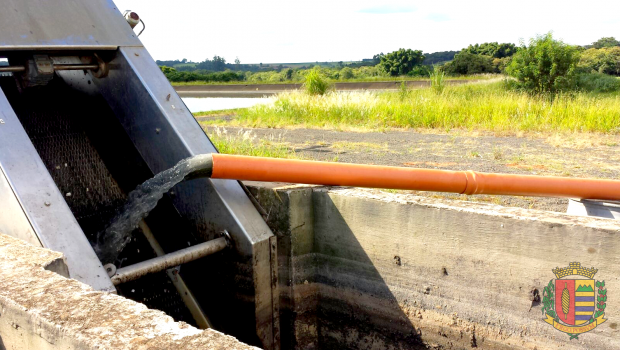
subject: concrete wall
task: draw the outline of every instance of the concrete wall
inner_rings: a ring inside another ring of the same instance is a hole
[[[113,294],[95,291],[90,287],[75,280],[66,278],[68,271],[62,254],[36,247],[9,236],[0,234],[0,350],[113,349],[249,349],[254,348],[239,342],[234,338],[212,330],[201,331],[183,323],[177,323],[160,311],[148,309],[143,305]]]
[[[620,321],[620,284],[620,224],[616,221],[468,202],[440,200],[385,193],[373,190],[293,186],[267,187],[263,184],[249,183],[250,188],[268,214],[267,221],[278,238],[279,270],[280,275],[282,348],[313,349],[347,348],[352,349],[482,348],[487,349],[620,349],[620,334],[616,326]],[[605,281],[610,294],[605,314],[608,321],[575,340],[544,322],[540,303],[532,302],[532,291],[541,292],[554,276],[552,268],[568,266],[569,262],[580,262],[585,266],[599,269],[595,279]]]

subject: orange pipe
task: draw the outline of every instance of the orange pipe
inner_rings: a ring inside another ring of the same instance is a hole
[[[559,197],[586,199],[620,200],[620,181],[612,180],[586,179],[524,175],[484,173],[469,171],[454,171],[354,164],[337,163],[217,154],[212,154],[213,162],[212,178],[272,182],[281,182],[341,186],[347,186],[458,193],[471,195],[478,194]]]

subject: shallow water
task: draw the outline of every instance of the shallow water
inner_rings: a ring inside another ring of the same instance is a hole
[[[198,155],[183,160],[179,162],[173,167],[157,174],[152,178],[139,185],[136,189],[129,193],[128,200],[120,211],[112,221],[105,231],[99,233],[95,247],[95,251],[102,262],[107,263],[114,262],[123,249],[131,239],[131,234],[138,226],[141,220],[145,218],[150,211],[154,209],[160,199],[173,187],[184,179],[187,175],[207,167],[211,166],[210,155]]]
[[[257,104],[266,102],[268,98],[192,98],[188,97],[182,99],[188,108],[192,113],[209,111],[251,107]]]

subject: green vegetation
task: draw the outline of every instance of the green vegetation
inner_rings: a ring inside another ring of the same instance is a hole
[[[465,49],[460,52],[466,52],[471,54],[487,56],[493,58],[499,58],[499,59],[512,56],[517,52],[517,48],[514,44],[510,43],[503,43],[499,44],[496,42],[489,43],[485,43],[481,44],[470,45]]]
[[[385,72],[392,76],[401,76],[406,75],[410,72],[417,66],[421,65],[424,60],[424,56],[421,51],[401,48],[397,51],[381,56],[380,61],[381,59],[380,65]]]
[[[436,94],[442,94],[446,86],[445,77],[445,73],[437,67],[434,67],[434,71],[430,74],[431,88]]]
[[[327,81],[322,75],[319,69],[314,69],[306,75],[304,85],[304,89],[308,94],[313,95],[323,95],[330,90],[330,85]]]
[[[282,158],[298,158],[293,150],[289,149],[281,140],[257,139],[256,135],[249,130],[245,131],[240,130],[238,133],[230,135],[225,128],[216,127],[206,130],[211,140],[219,152],[227,154],[238,154],[263,157]]]
[[[522,41],[520,50],[514,55],[510,65],[506,68],[506,72],[511,76],[517,79],[518,83],[517,86],[531,92],[542,93],[552,93],[569,90],[575,88],[575,81],[576,69],[579,58],[579,53],[577,47],[566,44],[561,41],[553,39],[552,34],[550,33],[530,39],[529,46],[526,46]]]
[[[620,41],[617,40],[613,37],[605,37],[600,39],[593,43],[592,42],[592,47],[598,49],[612,47],[620,46]]]
[[[200,73],[181,71],[165,66],[161,66],[160,68],[169,81],[174,82],[191,82],[195,81],[210,82],[230,82],[243,80],[245,77],[244,73],[231,71],[217,72]]]
[[[447,130],[456,128],[484,130],[495,132],[554,132],[559,131],[620,133],[620,98],[617,93],[608,94],[586,93],[560,93],[552,100],[544,95],[535,95],[507,88],[503,82],[487,82],[446,87],[440,95],[429,89],[410,90],[404,99],[401,92],[328,93],[322,96],[314,96],[299,92],[289,92],[274,97],[273,103],[240,110],[231,124],[253,127],[298,127],[379,130],[391,128],[431,128]]]
[[[461,52],[455,56],[454,60],[445,64],[442,69],[448,74],[455,75],[473,74],[490,73],[496,73],[496,70],[493,64],[493,58],[489,56],[480,55],[467,52]]]
[[[588,91],[601,93],[605,93],[612,92],[620,90],[620,81],[618,78],[608,75],[600,73],[592,73],[590,74],[581,74],[577,76],[576,85],[576,89],[583,91]]]
[[[514,78],[507,86],[532,93],[554,94],[559,92],[584,91],[603,93],[617,91],[620,86],[612,76],[620,76],[620,42],[612,37],[602,38],[592,44],[581,47],[569,45],[555,39],[549,34],[532,38],[527,45],[522,42],[520,48],[511,43],[493,42],[471,45],[459,51],[448,51],[424,54],[420,50],[402,49],[389,53],[376,54],[372,58],[354,62],[326,62],[287,64],[242,64],[238,58],[232,63],[217,55],[202,62],[189,62],[185,59],[172,61],[157,61],[166,77],[172,82],[179,85],[190,84],[242,83],[249,84],[305,83],[312,93],[323,94],[328,83],[347,81],[397,81],[434,79],[439,77],[438,72],[442,72],[441,79],[488,79],[499,74],[507,74]],[[433,88],[437,93],[443,89],[435,81]]]
[[[612,47],[604,47],[599,49],[593,48],[587,50],[581,53],[581,57],[578,66],[580,70],[588,73],[595,72],[618,76],[620,75],[620,46],[614,46]]]

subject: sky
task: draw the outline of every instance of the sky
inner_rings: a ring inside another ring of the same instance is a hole
[[[214,0],[114,0],[120,11],[131,10],[139,14],[148,26],[140,38],[153,57],[159,60],[187,59],[193,61],[202,61],[217,54],[232,63],[237,56],[242,63],[281,63],[360,60],[381,52],[386,53],[405,47],[429,53],[440,51],[459,50],[471,44],[487,42],[510,42],[518,44],[520,40],[553,31],[554,37],[571,44],[585,45],[604,37],[613,36],[620,39],[620,0],[561,1],[553,0],[521,0],[517,1],[495,0],[435,0],[416,1],[394,0],[264,0],[260,1]]]

